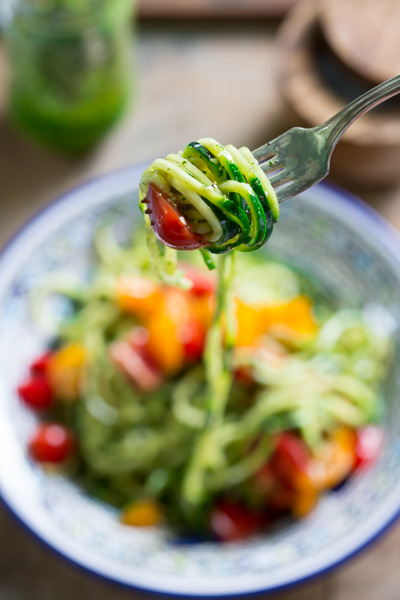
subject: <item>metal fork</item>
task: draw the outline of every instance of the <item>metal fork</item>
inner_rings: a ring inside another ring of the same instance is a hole
[[[279,202],[297,195],[321,180],[328,175],[329,171],[331,155],[337,143],[346,130],[351,126],[354,121],[379,104],[400,92],[400,74],[373,88],[350,103],[323,124],[312,128],[295,127],[252,152],[263,170],[267,175],[276,191]]]

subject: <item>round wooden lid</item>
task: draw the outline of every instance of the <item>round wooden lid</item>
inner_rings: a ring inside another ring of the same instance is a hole
[[[320,0],[319,7],[319,18],[322,29],[328,43],[342,62],[359,75],[372,82],[380,82],[400,73],[400,36],[399,32],[400,14],[400,0]]]
[[[321,124],[345,106],[347,101],[321,77],[321,73],[316,67],[314,38],[318,29],[318,19],[321,0],[305,0],[298,4],[285,21],[280,30],[278,38],[281,53],[279,82],[282,95],[287,103],[300,119],[302,124],[309,127]],[[357,147],[371,147],[377,150],[386,147],[395,147],[400,146],[400,121],[397,110],[388,112],[384,111],[371,111],[355,122],[344,135],[343,140]],[[347,2],[358,2],[358,0],[347,0]],[[369,0],[359,0],[366,4]],[[332,2],[342,0],[328,0]]]

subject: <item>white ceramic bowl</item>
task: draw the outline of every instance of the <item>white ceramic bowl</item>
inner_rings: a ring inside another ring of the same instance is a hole
[[[110,216],[120,222],[120,229],[127,232],[139,214],[136,208],[138,181],[144,165],[138,165],[90,182],[66,195],[40,213],[20,231],[0,256],[0,493],[3,500],[18,518],[41,539],[63,556],[97,574],[132,587],[178,595],[199,596],[228,596],[278,589],[315,576],[339,564],[367,545],[394,521],[400,510],[400,393],[398,348],[384,387],[386,406],[386,443],[379,461],[368,471],[359,473],[342,489],[323,498],[314,512],[301,522],[245,542],[226,545],[207,543],[192,545],[173,545],[168,542],[162,529],[140,530],[120,525],[114,510],[85,495],[74,483],[60,476],[47,474],[29,459],[26,450],[27,441],[35,425],[35,416],[19,402],[15,390],[30,361],[46,345],[46,337],[31,320],[29,305],[30,293],[52,273],[61,271],[87,278],[93,266],[91,242],[95,224]],[[400,323],[400,245],[392,229],[370,209],[337,189],[319,185],[302,196],[284,204],[280,221],[268,247],[310,273],[345,306],[367,305],[386,308],[386,318],[395,330]],[[55,321],[62,315],[63,305],[55,303],[51,317]]]

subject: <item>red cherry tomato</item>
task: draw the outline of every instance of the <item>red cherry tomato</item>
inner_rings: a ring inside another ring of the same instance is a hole
[[[279,480],[276,474],[273,472],[269,463],[264,464],[254,476],[254,482],[258,493],[264,495],[262,496],[268,497],[276,488],[279,483]]]
[[[53,394],[50,386],[47,380],[43,377],[33,377],[20,384],[18,388],[18,393],[23,402],[32,408],[37,409],[45,409],[51,406],[53,399]]]
[[[264,515],[252,511],[246,507],[238,503],[227,502],[225,501],[217,504],[213,509],[211,513],[211,528],[214,534],[222,541],[229,542],[241,540],[246,538],[255,533],[266,524],[266,519]]]
[[[200,236],[195,234],[190,228],[185,218],[170,203],[167,198],[161,190],[151,183],[148,188],[147,194],[143,202],[147,207],[145,213],[149,215],[151,226],[156,236],[166,245],[179,250],[192,250],[197,249],[205,245]]]
[[[294,504],[296,493],[293,487],[289,485],[286,481],[282,481],[272,469],[270,464],[266,463],[255,475],[254,480],[254,484],[256,493],[265,499],[266,506],[279,513],[289,510]]]
[[[192,265],[188,264],[181,264],[180,266],[184,272],[186,278],[190,280],[192,284],[192,288],[188,291],[192,294],[196,296],[202,296],[211,294],[215,292],[217,283],[216,277],[211,274],[203,270],[199,269]]]
[[[30,452],[33,458],[39,462],[52,463],[59,463],[64,461],[71,456],[73,450],[74,442],[72,434],[66,427],[53,423],[47,423],[39,426],[30,442],[29,447]]]
[[[309,452],[304,442],[295,435],[286,431],[280,435],[276,446],[270,460],[271,470],[282,480],[291,485],[296,481],[298,474],[306,472],[307,466],[310,456]]]
[[[279,485],[272,491],[268,500],[268,504],[270,508],[271,508],[279,513],[287,511],[293,507],[295,500],[296,496],[296,492],[290,485],[285,482],[281,481]]]
[[[355,449],[356,457],[356,461],[355,466],[356,468],[362,465],[369,465],[376,459],[382,448],[384,435],[382,429],[375,425],[370,425],[358,430],[356,434],[356,445]]]
[[[249,385],[254,383],[254,378],[251,372],[251,368],[243,366],[236,369],[234,373],[235,380],[239,383],[245,385]]]
[[[282,481],[272,469],[270,464],[266,463],[256,474],[254,480],[255,489],[258,494],[265,498],[265,501],[268,507],[278,512],[286,511],[292,507],[295,497],[295,491],[289,484],[284,481]]]
[[[30,370],[32,375],[45,375],[47,367],[47,366],[52,355],[51,351],[46,353],[42,354],[31,363]]]
[[[195,319],[190,319],[187,323],[183,324],[180,334],[180,340],[183,344],[184,348],[185,358],[191,361],[199,360],[202,356],[204,347],[206,334],[201,324]]]

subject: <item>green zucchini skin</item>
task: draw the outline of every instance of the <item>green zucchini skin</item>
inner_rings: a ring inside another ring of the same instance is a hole
[[[246,147],[238,149],[231,145],[225,147],[212,138],[205,138],[188,144],[182,152],[171,154],[164,160],[157,159],[145,172],[142,178],[140,188],[140,201],[144,198],[150,183],[162,189],[194,228],[197,220],[197,227],[210,228],[204,235],[207,251],[214,254],[221,254],[235,249],[246,252],[257,250],[269,240],[279,215],[279,207],[274,190],[252,154]]]

